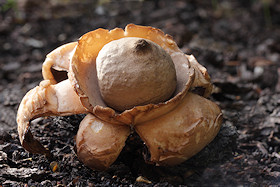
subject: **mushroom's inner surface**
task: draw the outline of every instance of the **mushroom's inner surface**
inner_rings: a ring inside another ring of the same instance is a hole
[[[135,37],[128,37],[117,40],[115,40],[105,45],[100,51],[96,60],[96,65],[99,88],[103,99],[107,105],[119,111],[122,111],[133,108],[135,106],[161,102],[165,101],[171,97],[176,88],[176,72],[174,64],[169,54],[165,50],[155,43],[149,40]]]

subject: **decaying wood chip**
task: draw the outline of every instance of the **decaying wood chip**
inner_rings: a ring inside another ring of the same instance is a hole
[[[142,176],[140,176],[136,178],[136,182],[143,182],[149,184],[153,183],[144,177]]]

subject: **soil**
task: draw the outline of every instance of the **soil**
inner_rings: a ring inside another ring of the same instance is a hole
[[[275,0],[235,1],[223,0],[202,1],[184,0],[128,1],[93,1],[89,0],[77,1],[48,0],[44,1],[28,0],[21,1],[11,0],[0,0],[0,143],[0,186],[176,186],[180,185],[187,186],[257,186],[280,185],[280,84],[278,76],[280,71],[280,4]],[[222,107],[224,118],[222,127],[216,138],[197,155],[180,165],[172,167],[159,167],[145,163],[143,156],[147,150],[135,133],[130,136],[118,159],[108,170],[101,172],[92,170],[86,167],[77,159],[74,139],[81,121],[85,115],[39,118],[32,122],[32,133],[49,149],[55,157],[49,161],[45,156],[29,153],[22,148],[18,138],[16,119],[16,114],[19,103],[27,91],[35,87],[42,80],[41,67],[46,55],[58,46],[78,39],[82,34],[100,27],[110,29],[117,27],[123,28],[129,23],[154,26],[173,36],[179,46],[185,53],[194,55],[202,65],[206,66],[217,91],[210,98]]]

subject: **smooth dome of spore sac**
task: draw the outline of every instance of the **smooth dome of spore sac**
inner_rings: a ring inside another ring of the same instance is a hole
[[[103,99],[107,105],[119,111],[122,111],[133,108],[135,106],[143,105],[153,103],[159,103],[168,100],[172,95],[176,88],[176,73],[174,64],[169,54],[161,47],[150,40],[133,37],[127,37],[117,40],[115,40],[105,45],[100,51],[96,60],[96,65],[99,88]]]

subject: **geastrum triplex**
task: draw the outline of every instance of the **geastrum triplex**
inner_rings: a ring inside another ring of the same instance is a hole
[[[23,99],[19,107],[17,116],[18,130],[21,143],[26,150],[33,153],[42,153],[50,157],[50,152],[33,137],[30,131],[30,121],[41,116],[61,116],[88,113],[81,123],[76,138],[77,153],[78,157],[84,164],[93,169],[103,170],[109,167],[117,158],[125,144],[126,139],[132,131],[136,132],[147,146],[150,154],[149,162],[158,165],[174,165],[179,164],[193,156],[213,140],[220,128],[222,121],[222,114],[220,108],[210,100],[206,99],[212,92],[212,85],[206,69],[198,63],[193,55],[185,55],[178,47],[170,35],[165,35],[161,30],[155,28],[128,24],[124,30],[119,28],[111,30],[99,29],[86,33],[76,42],[63,45],[48,54],[42,69],[44,79],[39,85],[28,92]],[[63,79],[64,71],[68,72],[67,77]]]

